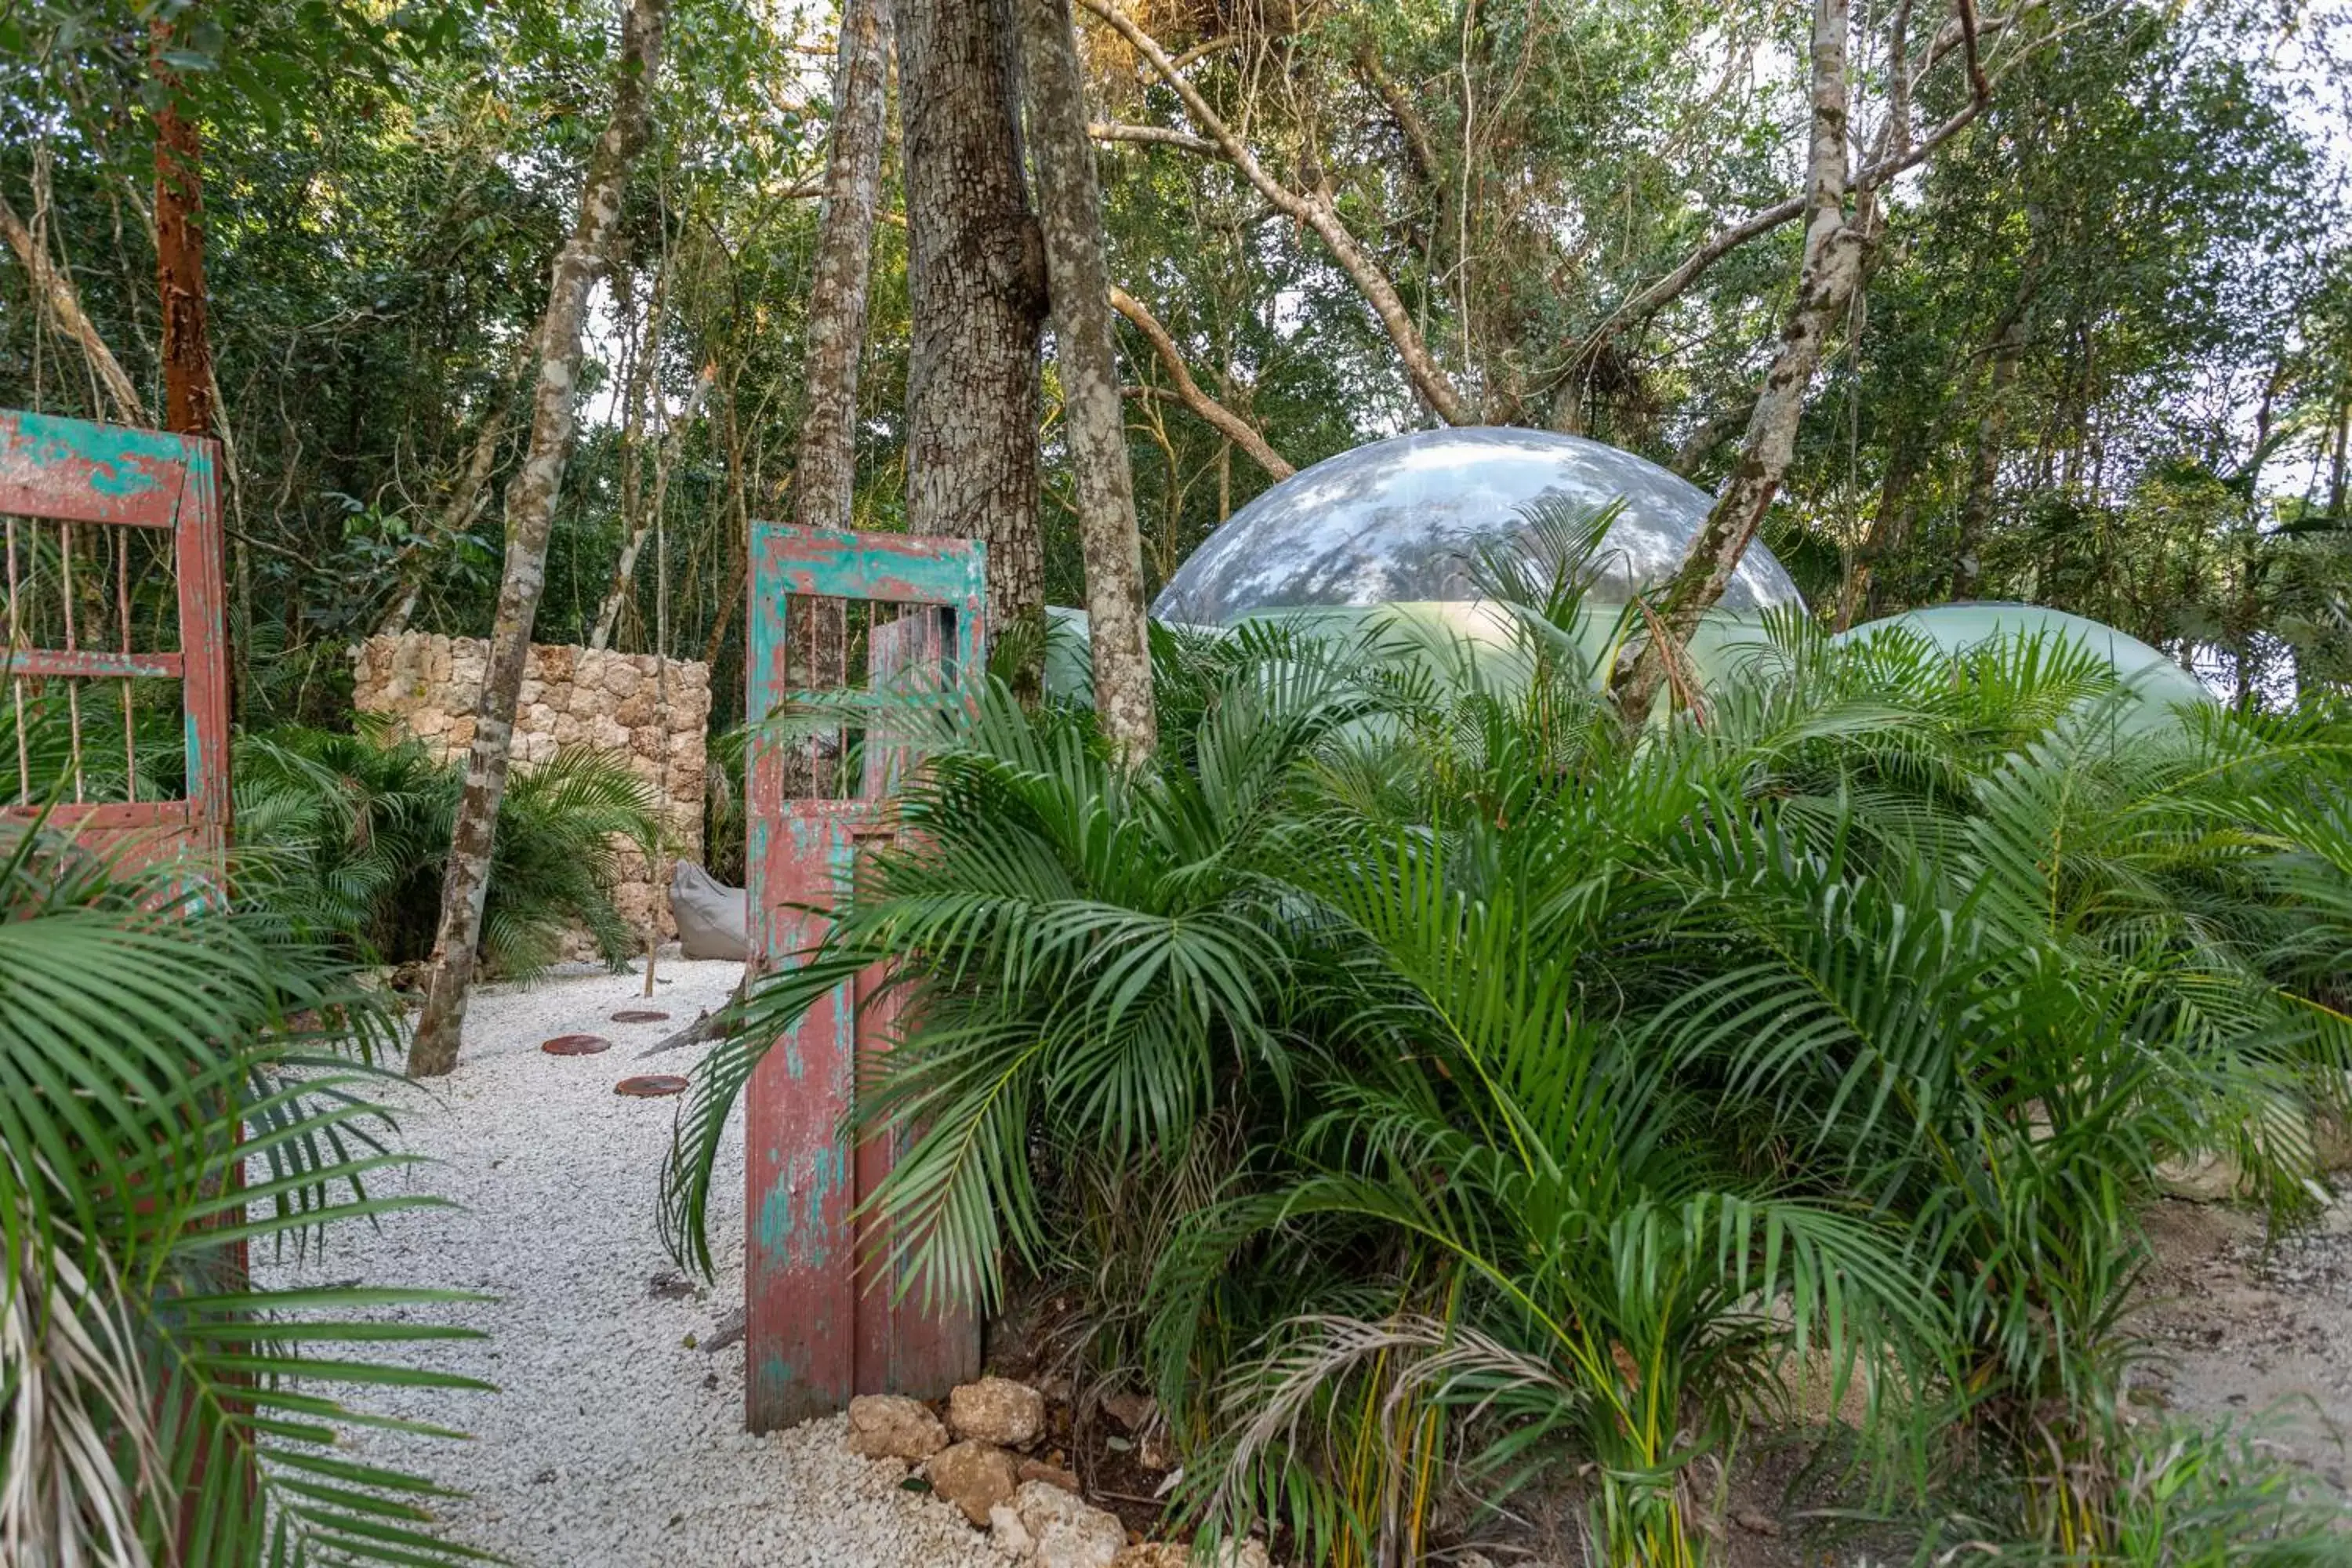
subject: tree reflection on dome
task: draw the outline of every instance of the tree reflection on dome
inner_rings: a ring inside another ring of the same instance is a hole
[[[1369,444],[1316,464],[1262,493],[1226,521],[1177,570],[1152,605],[1156,616],[1198,624],[1226,624],[1252,614],[1297,608],[1464,601],[1474,598],[1465,563],[1476,548],[1524,531],[1522,506],[1549,496],[1581,509],[1597,509],[1622,497],[1625,510],[1604,539],[1593,600],[1622,604],[1634,585],[1657,585],[1675,571],[1713,502],[1707,493],[1653,462],[1591,439],[1524,429],[1481,427],[1421,432]],[[1750,545],[1721,603],[1724,610],[1747,614],[1802,600],[1788,573],[1760,542]]]

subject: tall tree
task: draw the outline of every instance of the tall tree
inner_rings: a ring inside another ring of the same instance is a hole
[[[1116,359],[1099,184],[1087,125],[1078,47],[1067,0],[1019,0],[1030,131],[1064,397],[1064,427],[1074,472],[1078,528],[1084,560],[1096,711],[1110,742],[1131,762],[1142,759],[1156,746],[1156,723],[1141,571],[1141,551]]]
[[[509,771],[512,729],[534,624],[545,581],[548,543],[574,426],[582,326],[591,286],[602,269],[619,221],[625,184],[647,138],[666,0],[630,0],[622,20],[610,121],[590,156],[572,232],[552,268],[548,304],[538,334],[539,366],[530,446],[506,496],[507,551],[480,699],[446,871],[439,920],[425,996],[406,1064],[412,1076],[446,1075],[456,1064],[465,1011],[475,968],[497,816]]]
[[[1039,534],[1039,340],[1048,301],[1042,236],[1026,197],[1016,112],[1016,35],[1010,0],[910,0],[899,17],[900,106],[908,210],[910,342],[908,374],[907,513],[913,532],[978,536],[987,543],[990,612],[993,628],[1027,654],[1015,683],[1034,693],[1042,676],[1043,555]]]
[[[153,209],[162,321],[161,358],[164,384],[166,428],[184,434],[208,436],[215,431],[214,375],[208,324],[202,201],[201,145],[196,126],[183,111],[178,75],[166,63],[173,44],[172,22],[160,16],[151,25],[152,64],[162,100],[156,113]]]
[[[1807,397],[1826,343],[1858,289],[1879,227],[1876,196],[1884,167],[1911,163],[1973,121],[1990,100],[1991,81],[1980,60],[1979,26],[1972,0],[1955,0],[1957,44],[1968,62],[1969,105],[1915,143],[1909,123],[1913,66],[1907,37],[1910,7],[1898,5],[1889,46],[1889,113],[1879,161],[1850,185],[1851,26],[1847,0],[1814,0],[1811,51],[1809,152],[1803,205],[1805,227],[1795,295],[1786,315],[1774,355],[1749,416],[1739,458],[1657,605],[1648,633],[1612,672],[1612,693],[1628,721],[1644,718],[1705,613],[1720,600],[1787,474]],[[1933,64],[1945,37],[1940,31],[1927,58]]]
[[[841,16],[834,91],[835,114],[828,140],[814,269],[803,337],[804,405],[793,473],[793,522],[803,528],[847,529],[853,521],[856,465],[855,439],[887,106],[888,50],[892,26],[890,0],[845,0]],[[846,620],[841,600],[815,599],[795,606],[787,657],[811,690],[840,685],[846,677]],[[830,741],[813,740],[787,760],[787,785],[826,794],[839,748]]]
[[[1866,245],[1865,227],[1847,214],[1850,25],[1847,0],[1814,0],[1811,67],[1811,121],[1805,229],[1797,291],[1750,418],[1740,458],[1660,601],[1655,623],[1635,654],[1619,666],[1612,685],[1622,712],[1636,721],[1644,717],[1703,614],[1720,599],[1780,485],[1793,453],[1798,423],[1825,342],[1859,280]]]

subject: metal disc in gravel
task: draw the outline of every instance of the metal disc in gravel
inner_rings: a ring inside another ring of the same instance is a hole
[[[668,1012],[656,1009],[631,1008],[615,1011],[609,1016],[612,1022],[632,1024],[667,1021],[671,1016]]]
[[[612,1042],[601,1037],[584,1034],[568,1034],[548,1039],[542,1043],[541,1049],[548,1054],[559,1056],[582,1056],[600,1053],[609,1048]]]
[[[677,1094],[688,1087],[688,1079],[677,1075],[656,1074],[626,1078],[615,1084],[614,1092],[621,1095],[646,1098],[662,1097]]]

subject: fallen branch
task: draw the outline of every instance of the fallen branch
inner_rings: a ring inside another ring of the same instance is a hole
[[[640,1063],[650,1056],[661,1056],[662,1051],[681,1051],[711,1039],[727,1039],[727,1028],[751,986],[751,975],[745,974],[742,980],[736,980],[734,994],[727,997],[727,1005],[715,1012],[704,1007],[700,1017],[672,1035],[665,1035],[636,1055]]]

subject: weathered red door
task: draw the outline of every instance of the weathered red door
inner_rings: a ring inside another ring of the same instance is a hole
[[[978,1370],[978,1325],[965,1314],[926,1312],[919,1286],[908,1291],[880,1265],[885,1241],[854,1214],[890,1168],[894,1140],[875,1137],[853,1152],[841,1139],[860,1052],[887,1048],[895,1019],[870,976],[838,992],[769,1053],[750,1084],[746,1108],[747,1426],[761,1432],[842,1408],[854,1394],[891,1392],[935,1397]],[[878,707],[895,687],[976,683],[984,667],[985,554],[979,542],[812,530],[761,523],[752,536],[747,710],[755,725],[798,695],[856,703],[859,689]],[[846,729],[822,766],[787,769],[792,742],[755,742],[750,760],[748,868],[753,963],[782,966],[822,937],[822,920],[801,906],[826,906],[861,855],[895,834],[888,791],[910,762],[903,748]],[[798,619],[828,600],[836,603],[853,692],[812,693],[790,662]],[[788,794],[788,773],[803,786]]]
[[[2,815],[30,817],[47,805],[50,825],[145,861],[191,853],[217,869],[226,845],[230,816],[227,643],[213,444],[204,438],[0,410],[0,520],[5,520],[6,612],[5,702],[11,755],[0,755],[0,774],[15,775]],[[185,787],[165,795],[142,783],[154,761],[140,750],[138,682],[178,681]]]

